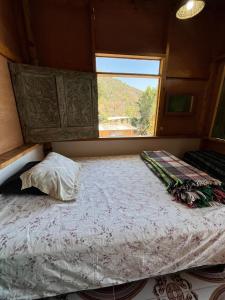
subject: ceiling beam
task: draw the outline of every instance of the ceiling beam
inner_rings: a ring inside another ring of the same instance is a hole
[[[32,27],[31,22],[30,2],[29,0],[22,0],[23,10],[24,19],[25,27],[26,34],[28,43],[27,44],[29,56],[29,63],[33,64],[34,65],[39,65],[39,61],[38,57],[37,52],[35,41]]]

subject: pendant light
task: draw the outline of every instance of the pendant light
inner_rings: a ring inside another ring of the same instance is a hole
[[[176,15],[177,18],[182,20],[191,18],[195,16],[201,12],[205,6],[205,0],[182,0],[177,10]]]

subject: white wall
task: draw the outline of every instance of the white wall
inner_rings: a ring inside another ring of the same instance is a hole
[[[191,150],[199,150],[201,140],[197,138],[151,138],[149,139],[142,139],[110,140],[88,141],[80,141],[58,142],[52,142],[53,151],[54,151],[69,157],[82,156],[97,156],[112,155],[133,154],[137,154],[144,150],[157,150],[162,149],[166,150],[179,157],[182,157],[185,152]],[[43,147],[42,145],[32,150],[5,168],[0,170],[0,185],[9,177],[16,172],[21,168],[28,162],[33,161],[42,160],[44,156],[43,153]]]
[[[9,177],[15,173],[20,169],[26,164],[31,161],[37,161],[42,160],[44,156],[43,153],[43,146],[41,145],[36,148],[32,150],[28,153],[21,157],[17,160],[11,164],[4,168],[0,170],[0,184],[1,184]]]
[[[57,142],[52,142],[53,151],[57,152],[66,156],[72,157],[79,156],[99,156],[110,155],[133,154],[137,154],[144,150],[158,150],[162,149],[166,150],[179,157],[182,157],[185,152],[191,150],[199,150],[201,140],[198,138],[147,138],[145,139],[123,139],[109,140],[87,141],[79,141]]]

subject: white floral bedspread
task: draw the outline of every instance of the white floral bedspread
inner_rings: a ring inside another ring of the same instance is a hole
[[[82,184],[78,201],[69,203],[62,203],[54,201],[49,197],[41,196],[32,197],[28,196],[6,197],[0,196],[0,299],[37,299],[42,297],[117,284],[203,265],[225,263],[225,206],[197,209],[190,209],[172,201],[163,184],[155,177],[138,156],[119,156],[115,157],[85,159],[81,160],[82,165],[81,178]]]

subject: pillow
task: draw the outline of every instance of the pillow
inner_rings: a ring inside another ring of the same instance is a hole
[[[0,187],[0,194],[7,194],[18,195],[22,194],[39,195],[46,195],[38,189],[34,187],[32,187],[21,190],[22,184],[22,182],[20,178],[20,175],[39,163],[39,161],[33,161],[35,162],[30,162],[25,165],[17,172],[6,180]]]
[[[50,152],[42,162],[32,168],[21,175],[20,177],[22,181],[22,190],[33,186],[37,188],[43,192],[58,200],[67,201],[71,200],[75,200],[79,187],[79,177],[80,165],[72,160],[54,152]]]

